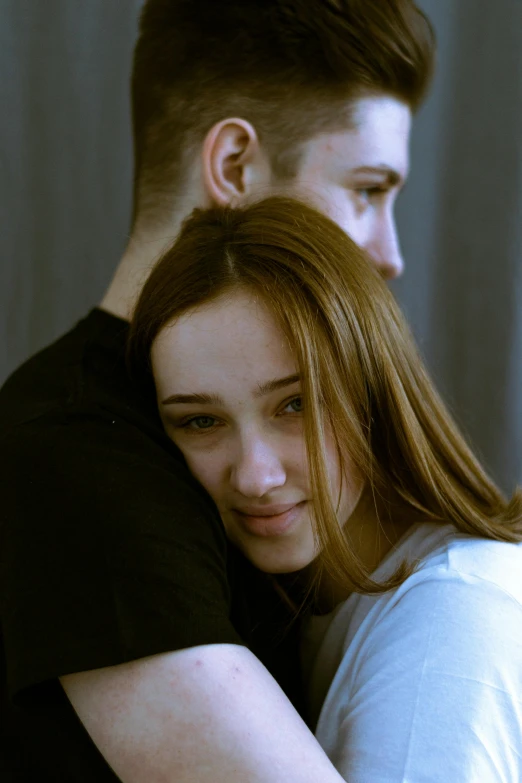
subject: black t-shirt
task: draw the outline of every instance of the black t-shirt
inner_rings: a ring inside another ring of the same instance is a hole
[[[289,616],[267,581],[229,545],[214,504],[190,474],[179,451],[164,433],[153,398],[130,381],[125,364],[126,322],[95,309],[76,328],[28,362],[9,379],[0,393],[0,615],[1,781],[117,781],[78,719],[56,678],[66,674],[114,665],[158,653],[213,643],[247,644],[265,663],[295,703],[299,699],[296,630],[285,634]]]

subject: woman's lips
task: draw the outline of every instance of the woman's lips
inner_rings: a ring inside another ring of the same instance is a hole
[[[288,506],[274,507],[272,510],[279,513],[267,513],[270,509],[260,511],[254,514],[234,509],[234,514],[241,527],[249,533],[256,536],[265,537],[273,537],[282,535],[286,533],[290,530],[301,514],[306,501]],[[286,509],[281,511],[280,508]]]

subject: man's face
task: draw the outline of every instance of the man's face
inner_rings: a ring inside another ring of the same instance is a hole
[[[355,105],[354,124],[351,130],[321,134],[305,143],[301,162],[297,176],[284,191],[287,195],[306,198],[315,206],[335,221],[363,248],[370,254],[385,278],[392,280],[403,272],[403,261],[399,245],[394,215],[395,201],[408,173],[411,112],[408,106],[394,98],[383,96],[360,99]]]

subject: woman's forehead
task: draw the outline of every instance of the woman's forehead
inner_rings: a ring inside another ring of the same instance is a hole
[[[189,311],[162,331],[153,345],[152,354],[153,373],[163,395],[167,384],[170,394],[214,393],[222,395],[234,388],[244,394],[249,390],[253,395],[256,388],[277,379],[288,377],[298,372],[297,364],[286,337],[272,312],[261,298],[249,293],[240,292],[218,299]]]

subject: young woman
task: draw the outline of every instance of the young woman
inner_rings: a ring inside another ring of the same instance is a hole
[[[434,390],[391,293],[363,252],[331,221],[306,205],[284,198],[272,198],[240,210],[220,209],[194,212],[171,249],[160,260],[143,291],[134,315],[129,352],[132,366],[155,383],[159,410],[165,429],[184,454],[193,473],[216,502],[229,538],[262,572],[279,575],[302,571],[313,593],[303,632],[303,656],[308,688],[309,716],[317,737],[343,776],[350,782],[405,781],[514,782],[522,777],[522,545],[522,495],[519,490],[507,503],[470,451]]]

